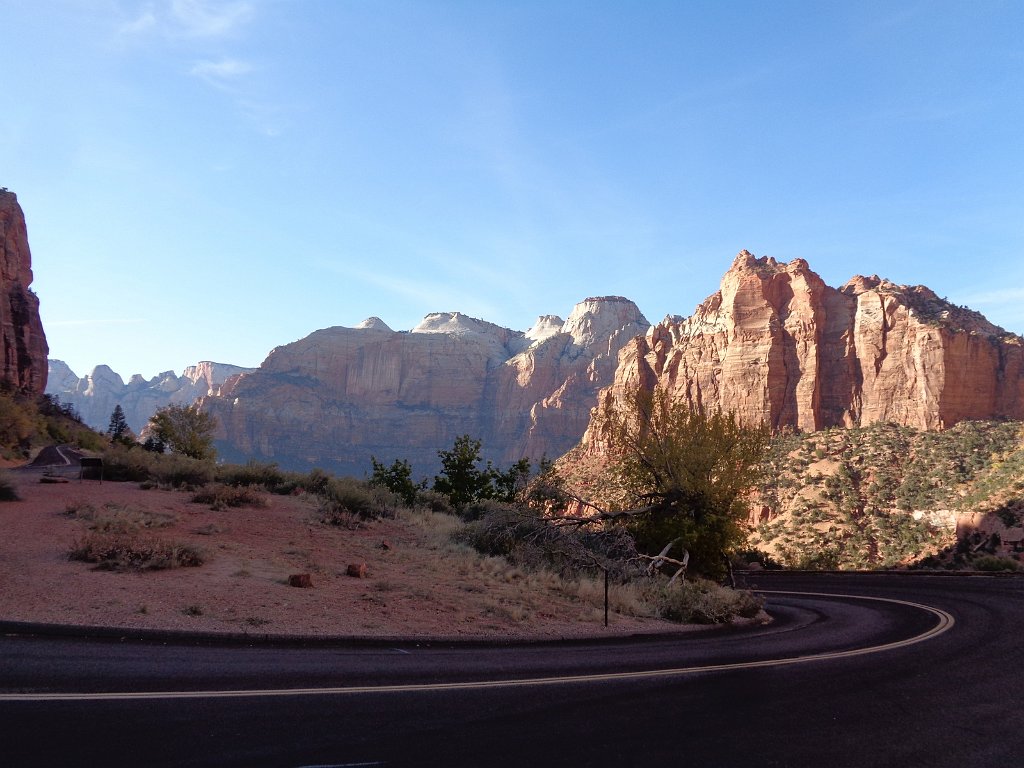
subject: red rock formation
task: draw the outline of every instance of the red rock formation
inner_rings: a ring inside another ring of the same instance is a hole
[[[355,328],[327,328],[272,351],[258,371],[225,381],[219,397],[204,398],[202,407],[218,419],[218,454],[229,459],[259,458],[298,468],[316,466],[359,475],[368,470],[370,455],[386,463],[398,457],[409,460],[417,474],[430,474],[438,469],[437,450],[450,447],[457,436],[468,434],[483,441],[485,457],[504,465],[523,457],[556,457],[576,443],[586,427],[599,388],[611,382],[619,347],[649,326],[633,302],[617,297],[590,298],[576,306],[568,320],[544,316],[527,332],[517,332],[456,313],[435,313],[410,332],[396,332],[374,317]]]
[[[29,288],[33,279],[25,218],[15,194],[0,188],[0,351],[0,380],[17,391],[32,395],[42,395],[46,385],[48,348],[40,319],[38,298]]]
[[[980,314],[942,301],[927,288],[897,285],[877,277],[855,277],[839,290],[827,286],[800,258],[785,265],[742,251],[723,278],[720,290],[704,301],[690,318],[668,318],[623,347],[613,385],[599,395],[605,405],[639,383],[647,389],[660,384],[696,405],[734,410],[749,424],[764,421],[776,429],[789,425],[807,431],[884,421],[926,429],[941,429],[967,419],[1024,419],[1024,339],[987,322]]]

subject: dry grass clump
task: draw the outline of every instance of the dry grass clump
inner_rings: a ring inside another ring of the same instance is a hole
[[[763,607],[763,600],[746,591],[731,589],[707,580],[696,578],[670,585],[663,577],[656,576],[623,583],[609,583],[609,609],[617,614],[648,618],[658,618],[685,624],[710,624],[727,623],[739,617],[750,618],[756,617]],[[603,606],[604,594],[603,578],[583,577],[567,585],[569,590],[583,601]]]
[[[90,532],[74,543],[68,554],[70,560],[94,563],[99,570],[131,571],[163,570],[180,567],[197,567],[203,563],[203,555],[197,548],[186,544],[162,541],[152,538],[145,538],[123,533],[99,532]]]
[[[229,508],[248,507],[267,507],[267,501],[264,493],[260,492],[256,487],[248,485],[234,486],[221,483],[213,483],[205,486],[193,494],[192,499],[194,503],[208,504],[213,510],[218,511]]]
[[[86,522],[89,530],[100,533],[127,534],[146,529],[154,529],[167,527],[176,523],[176,517],[171,513],[153,511],[115,503],[108,503],[99,508],[87,502],[71,502],[66,505],[63,514],[68,517]]]
[[[561,556],[565,552],[592,553],[591,563],[604,554],[590,537],[567,533],[548,543],[556,547],[558,557],[542,556],[544,542],[537,534],[543,522],[515,510],[501,509],[484,515],[482,519],[468,523],[453,515],[418,508],[403,512],[403,519],[427,534],[427,546],[442,552],[454,572],[467,576],[478,574],[484,577],[484,583],[514,585],[521,599],[514,604],[505,599],[496,600],[492,606],[492,614],[517,621],[526,621],[532,615],[534,598],[545,593],[558,592],[593,608],[596,616],[604,612],[604,575],[580,559]],[[663,619],[679,623],[724,623],[739,617],[752,618],[760,612],[763,603],[749,593],[733,590],[702,579],[694,579],[669,585],[667,578],[659,574],[647,575],[643,567],[630,568],[620,564],[612,569],[617,575],[610,580],[608,597],[610,612],[624,616]]]

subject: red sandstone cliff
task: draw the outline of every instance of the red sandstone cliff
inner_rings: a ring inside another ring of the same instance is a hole
[[[528,332],[518,332],[457,313],[433,313],[410,332],[395,332],[375,317],[354,328],[327,328],[272,351],[258,370],[226,381],[218,397],[204,398],[202,407],[218,418],[217,449],[223,458],[271,460],[290,467],[316,466],[358,475],[369,469],[370,455],[388,463],[395,458],[409,459],[418,474],[430,474],[438,468],[437,450],[449,447],[457,435],[468,434],[482,440],[486,457],[504,465],[523,457],[556,457],[577,443],[587,424],[599,388],[611,382],[619,348],[650,325],[632,302],[617,296],[581,301],[566,321],[544,315]]]
[[[32,395],[42,395],[46,384],[48,349],[38,309],[39,300],[29,287],[33,279],[25,218],[15,194],[0,188],[0,352],[0,380],[19,392]]]
[[[735,410],[748,424],[764,421],[776,429],[789,425],[804,431],[887,422],[924,429],[943,429],[963,420],[1024,419],[1024,339],[991,324],[978,313],[948,303],[923,286],[901,286],[876,277],[855,277],[840,289],[829,288],[802,258],[783,264],[742,251],[723,278],[720,290],[704,301],[689,318],[667,318],[622,348],[613,384],[600,394],[600,403],[607,403],[638,383],[649,389],[658,383],[698,406]]]

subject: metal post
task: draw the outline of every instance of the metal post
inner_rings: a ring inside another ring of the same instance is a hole
[[[608,570],[606,567],[604,570],[604,623],[605,627],[609,627],[609,581]]]

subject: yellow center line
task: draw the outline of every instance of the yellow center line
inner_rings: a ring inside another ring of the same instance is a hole
[[[946,632],[954,626],[955,620],[948,612],[923,604],[895,599],[853,595],[761,590],[761,594],[769,594],[848,599],[882,602],[912,607],[931,614],[937,618],[937,624],[921,634],[906,639],[869,647],[777,659],[639,671],[500,680],[442,683],[248,690],[117,692],[76,693],[72,692],[42,693],[0,693],[0,702],[107,701],[316,696],[366,694],[432,692],[562,685],[567,684],[618,681],[630,681],[681,676],[702,673],[784,666],[814,662],[849,658],[903,648],[932,639]]]

